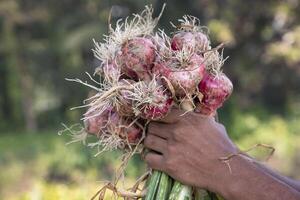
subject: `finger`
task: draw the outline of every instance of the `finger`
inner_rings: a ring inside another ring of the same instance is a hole
[[[151,153],[147,153],[145,157],[145,160],[149,167],[153,169],[159,170],[163,170],[163,164],[164,160],[163,156],[156,153],[150,152]]]
[[[162,138],[166,139],[169,138],[170,134],[168,130],[170,130],[170,126],[169,128],[168,124],[165,124],[157,122],[151,122],[150,124],[149,122],[148,130],[147,134],[150,135],[155,135]]]
[[[172,124],[177,122],[181,119],[179,118],[183,116],[181,115],[184,115],[185,112],[177,108],[172,108],[172,109],[168,114],[167,116],[162,119],[159,120],[159,122],[163,123]]]
[[[154,135],[149,135],[145,138],[144,143],[145,147],[147,147],[147,148],[163,154],[165,151],[167,145],[167,141],[166,140]]]

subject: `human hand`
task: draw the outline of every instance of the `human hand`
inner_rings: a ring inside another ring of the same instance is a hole
[[[148,153],[145,157],[146,161],[151,168],[165,172],[177,180],[185,184],[202,188],[210,189],[212,191],[222,173],[229,173],[228,169],[224,163],[220,162],[219,158],[233,153],[237,153],[237,148],[230,140],[223,125],[216,122],[214,118],[191,112],[184,114],[184,112],[174,108],[166,118],[158,122],[152,122],[149,124],[148,133],[144,143],[146,147],[154,151]]]

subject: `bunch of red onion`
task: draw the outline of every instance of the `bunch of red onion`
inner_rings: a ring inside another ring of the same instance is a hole
[[[190,16],[184,16],[171,37],[167,36],[163,31],[153,32],[159,18],[152,19],[152,7],[147,7],[141,14],[134,14],[131,20],[118,21],[115,28],[110,27],[109,35],[104,36],[104,42],[95,42],[94,54],[101,64],[96,69],[95,75],[97,79],[90,77],[96,85],[91,85],[76,79],[72,80],[85,84],[95,90],[95,94],[87,99],[84,106],[88,108],[83,117],[85,124],[85,131],[96,136],[98,141],[88,145],[100,147],[104,150],[121,149],[132,152],[141,147],[142,142],[146,132],[147,123],[152,120],[158,120],[164,118],[172,107],[178,107],[190,112],[197,112],[207,115],[215,115],[217,110],[230,95],[233,89],[231,81],[220,69],[224,62],[223,54],[218,52],[219,48],[213,48],[205,28],[201,26],[197,18]],[[155,199],[155,194],[150,193],[156,188],[148,188],[147,200]],[[192,200],[191,189],[189,193],[183,195]],[[168,192],[159,195],[168,198]],[[157,181],[158,175],[154,181],[153,175],[149,182]],[[181,186],[183,190],[187,186]]]

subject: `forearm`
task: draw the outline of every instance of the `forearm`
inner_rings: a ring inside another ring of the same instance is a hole
[[[250,200],[257,199],[261,200],[274,199],[272,200],[280,199],[284,199],[295,200],[300,198],[300,193],[289,185],[266,172],[260,167],[249,159],[241,156],[235,156],[230,159],[228,163],[231,171],[226,167],[225,162],[223,168],[217,173],[220,177],[216,177],[216,192],[222,195],[225,199],[236,200]]]
[[[261,163],[257,161],[254,161],[257,166],[263,170],[263,171],[271,176],[272,176],[285,183],[299,192],[300,192],[300,181],[293,180],[287,177],[283,176],[278,173],[275,172],[271,169]]]

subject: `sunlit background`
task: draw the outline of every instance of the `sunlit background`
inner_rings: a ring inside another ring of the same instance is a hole
[[[101,185],[101,180],[110,179],[118,164],[118,153],[109,153],[99,157],[94,157],[95,151],[80,144],[64,145],[71,139],[66,136],[58,136],[57,132],[62,129],[61,122],[70,125],[78,122],[84,110],[69,111],[71,107],[81,105],[88,92],[87,88],[64,80],[64,78],[77,78],[88,80],[84,73],[86,71],[92,73],[96,65],[91,49],[93,48],[92,37],[100,41],[108,26],[107,21],[110,10],[112,11],[112,22],[133,12],[140,12],[146,4],[153,4],[157,15],[164,1],[110,0],[0,0],[0,199],[13,200],[18,199],[27,200],[88,199],[95,194]],[[229,134],[243,151],[258,143],[270,144],[277,150],[267,164],[285,175],[300,179],[300,25],[300,2],[296,0],[253,0],[249,1],[229,0],[185,0],[183,1],[167,1],[167,6],[159,25],[167,31],[172,31],[169,21],[174,22],[184,14],[189,14],[199,17],[202,24],[208,27],[214,46],[224,41],[226,45],[224,54],[229,57],[223,69],[233,81],[234,87],[233,95],[220,111],[220,121],[226,125]],[[130,183],[145,170],[143,164],[137,156],[130,164],[126,174]],[[259,148],[252,153],[258,158],[263,160],[268,154],[267,149]]]

